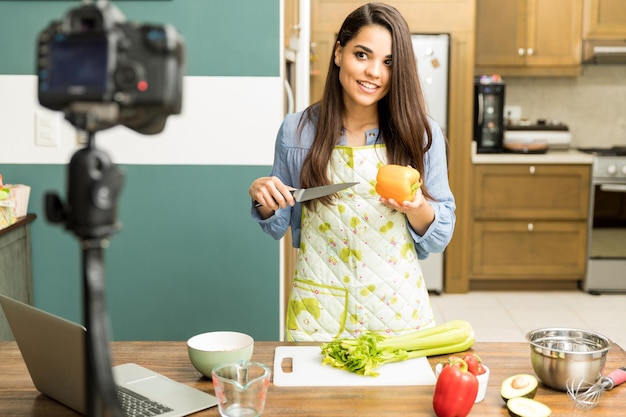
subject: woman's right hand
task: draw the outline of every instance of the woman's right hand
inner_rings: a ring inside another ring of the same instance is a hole
[[[277,177],[273,176],[269,177],[262,177],[254,180],[249,189],[249,194],[252,199],[261,205],[257,208],[262,215],[267,215],[267,217],[280,208],[285,208],[288,206],[294,206],[295,201],[291,192],[293,188],[286,185]]]

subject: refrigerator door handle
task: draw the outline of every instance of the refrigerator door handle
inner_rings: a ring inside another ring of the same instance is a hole
[[[287,108],[285,109],[286,113],[293,113],[295,110],[295,100],[293,91],[292,87],[287,79],[285,79],[284,84],[285,93],[287,100]]]

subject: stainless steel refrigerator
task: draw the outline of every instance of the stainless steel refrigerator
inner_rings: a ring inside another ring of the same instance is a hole
[[[449,72],[450,40],[450,34],[413,34],[412,39],[413,47],[417,63],[418,71],[428,111],[431,117],[438,122],[444,132],[447,132],[448,122]],[[431,292],[438,293],[443,292],[444,260],[444,253],[431,254],[421,264],[427,287]]]

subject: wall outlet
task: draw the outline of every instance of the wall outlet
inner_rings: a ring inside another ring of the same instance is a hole
[[[522,117],[522,111],[521,106],[513,105],[505,105],[504,108],[504,118],[507,120],[520,120]]]
[[[55,113],[40,111],[35,111],[35,146],[52,147],[57,147],[59,144],[59,136],[60,116]]]

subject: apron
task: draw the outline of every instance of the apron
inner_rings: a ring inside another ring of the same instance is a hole
[[[359,147],[337,146],[333,151],[329,167],[330,178],[333,183],[359,181],[356,186],[339,192],[339,197],[330,208],[319,203],[313,212],[303,207],[301,225],[301,240],[286,318],[286,341],[328,341],[338,338],[354,338],[365,332],[372,332],[387,335],[396,335],[435,325],[426,287],[413,241],[405,215],[381,204],[375,189],[375,180],[378,169],[386,161],[384,144]]]

